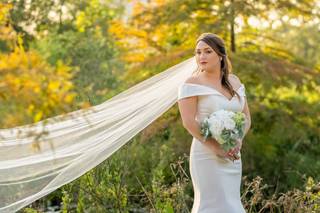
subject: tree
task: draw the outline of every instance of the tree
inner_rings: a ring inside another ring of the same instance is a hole
[[[162,0],[160,1],[153,1],[149,3],[143,3],[139,2],[134,5],[133,13],[128,22],[122,25],[125,30],[121,30],[121,24],[117,23],[116,28],[122,33],[126,30],[125,34],[137,38],[138,44],[142,43],[141,39],[150,47],[152,47],[161,53],[167,52],[172,46],[180,46],[186,42],[190,48],[193,44],[192,41],[203,32],[213,32],[220,35],[224,40],[228,42],[232,52],[236,52],[237,48],[237,32],[241,36],[248,36],[236,31],[246,28],[253,32],[256,30],[247,22],[251,18],[255,18],[262,21],[267,22],[271,25],[275,20],[269,19],[275,12],[280,17],[287,15],[289,20],[299,18],[306,22],[311,21],[314,17],[319,16],[319,10],[314,10],[318,7],[315,0],[311,1],[282,1],[262,0],[258,1],[244,0],[231,0],[227,1],[217,0],[218,1],[202,0],[195,1],[189,0],[178,0],[174,1],[170,0],[166,1]],[[256,34],[254,39],[258,39],[261,35]],[[242,19],[244,26],[239,26]],[[243,31],[248,32],[248,30]]]
[[[72,68],[64,64],[60,61],[57,62],[56,66],[52,66],[45,61],[35,50],[24,51],[21,35],[15,33],[8,18],[8,13],[12,5],[4,4],[0,4],[0,29],[6,29],[0,32],[1,41],[6,44],[6,52],[0,52],[0,124],[2,128],[7,128],[28,123],[36,122],[47,117],[69,111],[76,105],[72,102],[76,94],[72,92],[73,86],[71,79],[73,74]]]

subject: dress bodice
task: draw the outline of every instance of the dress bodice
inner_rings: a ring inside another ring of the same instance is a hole
[[[230,99],[215,89],[211,87],[199,84],[188,83],[184,83],[179,87],[178,94],[178,100],[185,98],[194,96],[198,96],[198,103],[197,110],[196,119],[199,123],[201,121],[215,111],[223,109],[232,111],[236,112],[240,112],[243,110],[245,102],[245,87],[243,83],[238,89],[237,87],[236,92],[240,95],[240,100],[236,94]]]

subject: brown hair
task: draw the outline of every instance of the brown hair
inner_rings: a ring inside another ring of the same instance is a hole
[[[234,90],[228,79],[229,72],[230,73],[232,73],[232,68],[231,63],[227,55],[224,42],[220,37],[215,34],[211,33],[204,33],[200,35],[196,41],[196,44],[201,41],[205,42],[208,45],[221,57],[222,57],[221,64],[221,69],[222,75],[221,82],[222,86],[226,88],[232,96],[233,97],[236,93],[239,98],[240,98],[239,94]]]

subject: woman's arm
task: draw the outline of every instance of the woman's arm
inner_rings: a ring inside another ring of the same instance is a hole
[[[191,135],[200,141],[216,154],[223,157],[227,157],[231,159],[232,160],[234,160],[234,157],[227,154],[220,146],[217,141],[212,138],[208,138],[208,139],[204,141],[204,137],[201,135],[199,123],[195,120],[197,109],[197,96],[194,96],[190,97],[184,98],[178,101],[178,104],[180,113],[182,120],[183,125]]]
[[[242,145],[243,140],[245,136],[249,130],[251,126],[251,120],[250,111],[248,106],[246,97],[244,98],[245,100],[245,105],[243,111],[242,111],[245,115],[245,124],[244,133],[241,139],[237,140],[237,146],[230,150],[230,152],[232,155],[236,153],[240,152]]]
[[[200,132],[200,127],[197,121],[195,120],[197,107],[197,96],[193,96],[191,97],[185,98],[178,101],[178,103],[180,114],[182,119],[182,123],[183,125],[192,136],[196,138],[203,143],[204,139]]]
[[[243,139],[251,127],[251,117],[249,108],[247,103],[247,99],[245,95],[245,104],[244,108],[242,112],[245,114],[245,128],[243,137]]]
[[[245,103],[243,111],[242,111],[245,115],[245,127],[244,134],[242,139],[243,139],[249,130],[251,126],[251,120],[250,111],[247,103],[247,99],[245,95],[244,100],[245,98]],[[238,86],[235,87],[237,88],[242,84],[239,78],[240,77],[238,77],[234,74],[230,73],[229,75],[229,79],[231,82],[232,80],[234,84]]]

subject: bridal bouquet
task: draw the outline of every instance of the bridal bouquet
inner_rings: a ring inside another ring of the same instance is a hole
[[[203,120],[200,124],[200,131],[206,140],[209,136],[210,137],[214,138],[222,147],[226,151],[227,151],[236,146],[236,139],[242,139],[244,133],[245,121],[245,117],[244,113],[240,112],[236,112],[224,110],[219,110],[214,112],[208,117]]]

